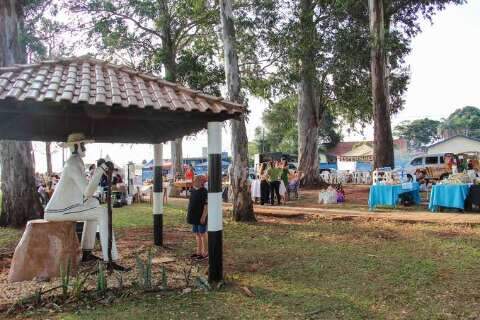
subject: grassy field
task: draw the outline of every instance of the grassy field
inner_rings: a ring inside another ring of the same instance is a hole
[[[21,236],[21,231],[16,229],[6,228],[0,227],[0,249],[3,248],[9,247],[16,244],[16,243]]]
[[[209,292],[149,294],[123,300],[110,307],[101,307],[58,316],[63,319],[476,319],[480,317],[480,228],[427,224],[399,224],[380,222],[317,221],[264,219],[254,224],[240,224],[227,219],[224,226],[225,264],[227,287],[219,291]],[[115,210],[115,227],[119,229],[137,227],[151,228],[151,208],[145,204]],[[165,214],[166,228],[186,229],[183,208],[169,206]],[[180,252],[189,252],[193,245],[192,239],[178,243]],[[256,295],[249,298],[241,289],[245,285]]]

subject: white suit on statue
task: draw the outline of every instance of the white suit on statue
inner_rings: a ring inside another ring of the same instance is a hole
[[[108,216],[107,209],[100,206],[99,201],[92,197],[97,188],[102,176],[108,169],[107,165],[104,163],[96,169],[89,183],[85,175],[83,158],[85,149],[83,145],[79,143],[71,147],[73,153],[66,163],[60,179],[51,198],[46,207],[44,217],[48,221],[85,221],[84,226],[81,244],[82,250],[91,250],[94,248],[97,226],[99,226],[100,238],[103,257],[104,261],[108,261]],[[118,254],[114,238],[112,234],[112,260],[118,260]]]

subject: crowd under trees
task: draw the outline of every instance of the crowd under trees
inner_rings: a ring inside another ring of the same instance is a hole
[[[2,50],[15,53],[13,59],[1,61],[1,66],[43,58],[76,53],[79,47],[90,49],[90,54],[140,70],[160,75],[166,79],[215,95],[221,94],[227,77],[227,97],[248,105],[248,96],[262,97],[269,104],[264,116],[268,136],[280,137],[271,141],[299,154],[299,170],[304,172],[303,185],[316,184],[318,177],[318,147],[320,142],[336,143],[340,138],[341,128],[345,126],[357,130],[374,121],[376,166],[387,166],[393,163],[392,131],[390,127],[390,116],[402,109],[409,76],[405,59],[411,49],[411,41],[420,31],[420,19],[431,20],[435,13],[450,4],[463,4],[464,0],[241,0],[234,1],[194,0],[58,0],[8,0],[1,2],[0,10]],[[249,220],[253,217],[246,182],[248,163],[245,124],[248,116],[238,122],[232,121],[232,147],[236,219]],[[19,184],[32,189],[33,161],[21,161],[13,163],[2,152],[2,217],[11,212],[24,216],[24,221],[35,214],[14,204],[20,193]],[[172,157],[176,170],[181,170],[182,145],[180,139],[172,143]],[[32,154],[31,143],[15,142],[15,149],[19,157]],[[8,177],[23,168],[30,168],[26,175],[12,182]],[[19,49],[8,47],[4,39],[18,39]],[[29,196],[21,198],[33,208],[33,192],[29,191]],[[14,13],[18,22],[16,29],[7,24]],[[76,39],[73,45],[65,39]]]

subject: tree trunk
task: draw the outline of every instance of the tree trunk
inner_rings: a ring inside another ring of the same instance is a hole
[[[51,151],[51,142],[47,142],[45,143],[46,151],[46,158],[47,170],[47,174],[50,175],[52,174],[52,168]]]
[[[165,79],[175,83],[177,79],[176,53],[174,40],[172,36],[171,22],[171,16],[169,10],[168,5],[166,0],[159,0],[163,17],[162,20],[162,24],[160,28],[162,35],[162,46],[165,56],[163,62],[165,70]],[[174,180],[177,173],[183,174],[182,138],[178,138],[171,142],[171,154],[172,172]],[[171,188],[169,196],[178,196],[180,191],[175,188]]]
[[[318,127],[320,110],[316,100],[315,85],[315,64],[313,58],[315,55],[315,49],[314,45],[316,36],[316,31],[314,21],[314,5],[311,0],[301,0],[300,27],[300,46],[302,49],[301,59],[300,80],[298,91],[299,98],[298,111],[298,169],[302,172],[303,176],[301,183],[304,186],[312,186],[319,183],[318,135]]]
[[[374,168],[387,167],[394,168],[394,161],[393,142],[389,106],[388,85],[386,77],[387,71],[385,49],[385,28],[383,4],[383,0],[369,0],[370,31],[372,44],[371,51],[371,66],[372,88],[372,94],[374,121]]]
[[[236,221],[256,221],[253,209],[253,205],[248,183],[248,140],[246,132],[245,117],[243,116],[238,120],[231,120],[232,139],[232,162],[231,185],[233,193],[233,216]],[[228,93],[228,97],[232,102],[243,103],[243,98],[241,94],[240,74],[238,64],[238,58],[235,47],[236,40],[234,23],[231,0],[220,0],[220,7],[225,63],[225,70]]]
[[[43,209],[36,191],[36,187],[34,173],[34,162],[31,142],[2,141],[0,144],[0,158],[2,162],[1,176],[2,182],[1,186],[2,200],[2,208],[0,216],[0,226],[23,227],[28,220],[42,218],[43,216]]]
[[[0,215],[0,225],[5,226],[21,227],[29,220],[43,217],[43,209],[37,195],[34,174],[35,172],[34,167],[33,150],[31,142],[0,141],[1,182],[2,204]],[[12,65],[16,63],[25,63],[25,47],[20,40],[23,27],[23,2],[15,0],[4,0],[0,2],[0,67]]]

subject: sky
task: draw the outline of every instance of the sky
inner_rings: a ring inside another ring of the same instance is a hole
[[[468,105],[480,106],[480,0],[470,0],[468,4],[461,6],[449,6],[443,11],[436,14],[433,19],[433,25],[426,21],[422,22],[422,32],[412,40],[412,51],[405,61],[410,67],[410,81],[405,97],[405,108],[391,119],[393,126],[404,120],[412,120],[426,117],[438,120],[447,116],[458,108]],[[143,159],[149,161],[153,156],[153,147],[149,145],[115,144],[93,144],[88,146],[85,163],[93,163],[96,159],[109,155],[112,160],[119,165],[123,165],[130,161],[140,164]],[[266,102],[250,96],[249,101],[250,113],[247,125],[247,132],[249,139],[253,139],[255,127],[262,126],[262,113],[266,106]],[[183,140],[183,157],[202,156],[202,148],[207,146],[207,139],[205,131]],[[35,142],[34,147],[37,171],[42,172],[46,171],[45,144],[40,142]],[[345,134],[344,141],[373,140],[373,130],[370,125],[362,134]],[[62,167],[62,149],[54,147],[52,157],[53,171],[60,171]],[[228,124],[224,125],[222,140],[222,151],[230,151],[230,132]],[[170,158],[170,146],[167,142],[164,146],[164,158]]]

